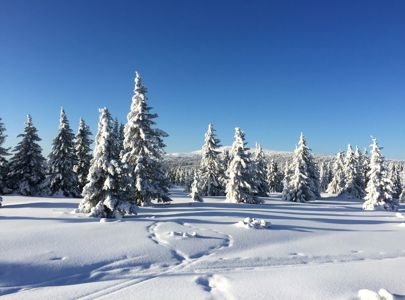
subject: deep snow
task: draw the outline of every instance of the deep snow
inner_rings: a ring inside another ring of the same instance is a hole
[[[381,211],[361,211],[361,201],[328,198],[308,203],[293,203],[281,201],[277,193],[266,199],[264,205],[226,204],[223,197],[206,197],[203,203],[193,203],[187,195],[177,189],[172,191],[173,203],[139,208],[139,215],[118,220],[101,220],[71,213],[77,206],[81,199],[4,196],[3,206],[0,210],[0,294],[6,299],[191,299],[357,299],[359,290],[366,289],[377,292],[383,287],[400,299],[405,295],[405,228],[403,215]],[[248,217],[272,223],[268,228],[236,225]],[[404,206],[400,206],[400,213],[404,213]]]

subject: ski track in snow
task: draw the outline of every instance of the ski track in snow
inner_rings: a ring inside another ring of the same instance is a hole
[[[83,296],[77,299],[84,300],[102,298],[109,296],[124,289],[130,288],[138,284],[155,279],[161,276],[176,274],[186,274],[188,273],[183,271],[188,267],[206,258],[215,254],[216,252],[232,246],[233,241],[232,236],[226,234],[215,230],[202,228],[197,228],[187,223],[176,223],[197,231],[206,231],[215,233],[226,237],[220,246],[208,249],[203,253],[191,259],[187,254],[173,247],[165,241],[159,238],[156,232],[160,224],[166,223],[164,222],[155,222],[150,225],[147,228],[149,232],[149,238],[155,243],[168,249],[172,255],[178,262],[177,264],[167,267],[165,271],[151,274],[146,274],[138,278],[131,279],[115,285],[94,292]],[[212,287],[210,290],[215,298],[216,299],[233,299],[233,297],[224,287],[229,285],[229,283],[219,275],[209,275],[208,286]],[[196,283],[201,285],[197,279]]]

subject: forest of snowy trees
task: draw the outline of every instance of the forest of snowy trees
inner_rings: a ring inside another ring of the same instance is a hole
[[[338,152],[335,159],[320,161],[314,157],[302,133],[292,156],[282,164],[265,155],[259,143],[252,152],[247,146],[245,134],[240,128],[235,128],[234,141],[230,149],[223,148],[213,125],[209,123],[202,148],[199,166],[177,163],[168,165],[165,161],[164,139],[168,134],[156,127],[157,114],[153,113],[148,103],[147,92],[140,75],[136,72],[134,93],[125,125],[112,118],[107,108],[101,108],[93,152],[91,148],[93,143],[90,127],[81,119],[75,136],[63,107],[60,112],[59,129],[52,143],[52,149],[47,160],[43,155],[39,144],[40,138],[31,116],[27,116],[24,132],[19,135],[20,141],[12,150],[4,147],[6,137],[5,126],[0,118],[0,194],[14,193],[27,196],[44,195],[55,195],[69,197],[83,197],[77,211],[97,217],[120,217],[130,214],[136,214],[137,206],[151,205],[153,201],[169,203],[169,185],[183,186],[194,201],[201,201],[208,196],[225,196],[226,202],[258,204],[271,193],[281,193],[284,201],[303,202],[319,199],[322,193],[328,193],[338,197],[364,199],[363,210],[382,208],[388,210],[396,210],[400,199],[405,200],[401,181],[402,165],[386,162],[376,139],[372,139],[370,155],[348,145],[346,153]]]

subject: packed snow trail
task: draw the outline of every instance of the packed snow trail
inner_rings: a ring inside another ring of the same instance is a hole
[[[184,273],[184,269],[201,260],[205,257],[215,254],[217,251],[231,246],[231,236],[215,231],[203,228],[198,228],[188,224],[181,224],[174,222],[155,222],[148,226],[149,235],[148,237],[156,243],[169,250],[172,255],[179,263],[168,267],[163,272],[147,275],[140,275],[141,278],[136,278],[125,281],[121,283],[84,296],[78,299],[84,300],[87,299],[104,298],[124,289],[129,288],[141,283],[155,279],[162,276],[173,274],[179,274]],[[179,250],[179,241],[181,246],[181,242],[188,242],[188,239],[196,240],[201,238],[205,243],[198,245],[196,252],[193,244],[191,249]],[[214,245],[210,244],[206,244],[206,240],[212,240],[216,242]],[[164,226],[168,227],[160,232],[159,228]],[[215,234],[213,236],[206,235],[207,233]],[[175,240],[174,246],[171,240]],[[206,247],[202,251],[201,247]],[[228,297],[226,299],[232,299]],[[173,231],[175,229],[178,231]]]

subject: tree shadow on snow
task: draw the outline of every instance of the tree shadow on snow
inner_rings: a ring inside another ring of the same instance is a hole
[[[60,202],[30,202],[28,203],[23,203],[13,204],[7,205],[7,203],[2,207],[6,208],[61,208],[72,209],[77,208],[78,205],[76,203]]]

